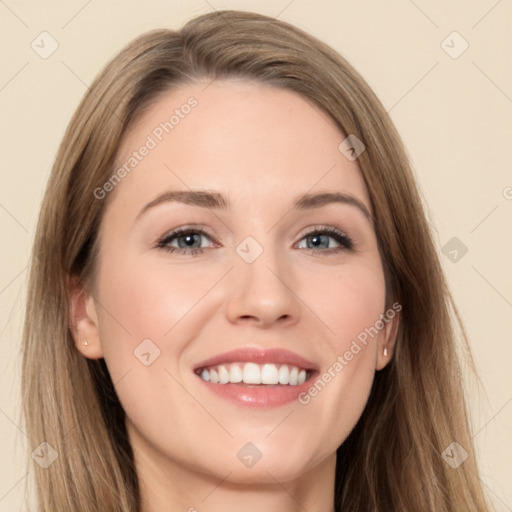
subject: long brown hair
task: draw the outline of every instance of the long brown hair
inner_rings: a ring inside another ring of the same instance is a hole
[[[124,423],[125,417],[103,359],[87,360],[76,350],[71,333],[69,276],[76,276],[84,282],[93,279],[97,252],[98,230],[107,200],[98,200],[93,191],[113,175],[118,149],[128,128],[159,95],[183,83],[228,78],[254,80],[294,91],[319,107],[336,122],[342,134],[358,136],[367,149],[356,159],[368,190],[375,215],[375,229],[385,272],[388,306],[397,300],[403,307],[395,351],[389,365],[377,373],[364,413],[337,453],[335,507],[337,511],[483,512],[489,509],[478,477],[457,356],[456,319],[463,345],[468,348],[467,337],[447,285],[410,165],[400,138],[385,109],[365,81],[346,60],[323,42],[284,22],[254,13],[222,10],[194,18],[179,31],[155,30],[136,38],[106,65],[89,89],[68,126],[53,167],[42,206],[32,257],[23,342],[23,413],[33,449],[44,440],[59,456],[47,469],[33,463],[39,511],[102,512],[141,511],[138,481]],[[455,441],[468,453],[468,457],[456,470],[445,462],[441,453]]]

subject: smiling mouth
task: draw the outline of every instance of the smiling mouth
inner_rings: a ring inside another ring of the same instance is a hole
[[[303,384],[312,377],[312,371],[293,365],[287,364],[277,364],[269,363],[259,364],[252,362],[234,362],[236,363],[222,364],[203,368],[199,368],[194,372],[203,380],[215,384],[241,384],[267,386],[297,386]]]

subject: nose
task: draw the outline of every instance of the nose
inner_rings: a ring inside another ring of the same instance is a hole
[[[250,323],[262,328],[266,328],[276,324],[289,326],[297,322],[299,318],[301,301],[296,292],[297,285],[293,270],[286,262],[286,257],[277,250],[268,246],[262,247],[263,252],[253,261],[244,257],[243,248],[234,254],[234,270],[230,272],[229,291],[229,297],[226,309],[226,315],[231,323]],[[257,249],[253,246],[248,246],[252,252]]]

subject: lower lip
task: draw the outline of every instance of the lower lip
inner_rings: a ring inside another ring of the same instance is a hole
[[[205,386],[214,393],[221,397],[238,405],[247,407],[269,409],[281,406],[297,399],[299,394],[306,391],[311,385],[311,382],[314,376],[314,371],[308,380],[302,384],[294,386],[286,385],[263,385],[235,384],[229,383],[225,384],[213,383],[204,380],[200,377],[198,377]]]

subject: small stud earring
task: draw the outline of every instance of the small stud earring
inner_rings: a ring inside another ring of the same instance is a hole
[[[83,345],[87,347],[88,345],[88,344],[87,340],[84,340]]]
[[[384,357],[387,357],[388,353],[388,350],[386,346],[384,349],[383,355],[384,353]]]

